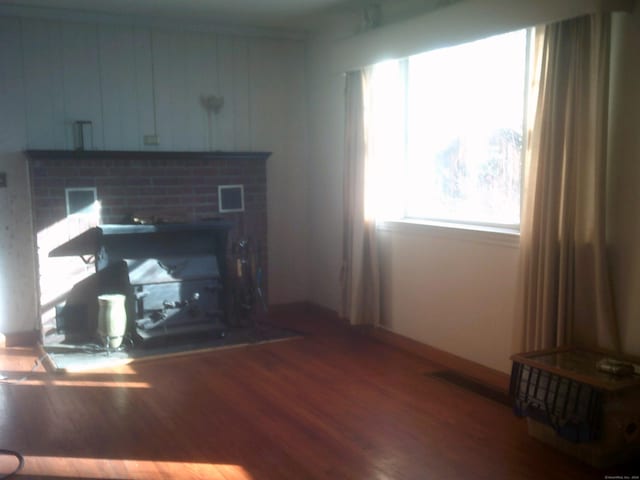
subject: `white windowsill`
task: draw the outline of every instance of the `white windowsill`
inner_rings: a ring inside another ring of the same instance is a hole
[[[380,231],[385,231],[410,235],[426,235],[460,241],[479,243],[486,243],[514,248],[519,248],[519,231],[514,229],[489,226],[477,225],[459,224],[411,219],[404,220],[391,220],[377,221],[376,229]]]

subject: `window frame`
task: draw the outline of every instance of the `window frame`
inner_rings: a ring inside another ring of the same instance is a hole
[[[525,162],[529,139],[529,123],[530,117],[529,106],[531,91],[530,79],[531,67],[531,50],[533,43],[534,28],[529,27],[492,35],[472,41],[459,44],[461,45],[519,31],[525,31],[524,78],[524,85],[522,125],[522,142],[519,177],[520,185],[519,204],[519,223],[502,223],[434,217],[430,216],[420,217],[408,214],[409,206],[409,199],[403,195],[401,201],[401,216],[384,218],[377,221],[385,230],[396,225],[411,224],[424,227],[446,228],[465,232],[469,231],[484,232],[491,234],[502,234],[519,236],[522,216]],[[408,144],[409,146],[409,61],[414,55],[396,60],[402,75],[403,92],[401,96],[403,113],[402,124],[404,135],[403,145],[400,153],[402,157],[404,182],[408,178],[410,166]]]

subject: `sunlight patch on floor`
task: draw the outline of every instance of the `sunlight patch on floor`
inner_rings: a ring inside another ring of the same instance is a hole
[[[20,472],[20,476],[45,476],[52,479],[94,479],[147,480],[151,478],[192,479],[249,480],[255,480],[244,468],[238,465],[226,464],[216,464],[181,462],[120,459],[100,459],[65,457],[25,456],[25,462],[24,469]]]
[[[113,388],[149,389],[152,386],[146,382],[110,381],[92,381],[84,380],[80,381],[68,380],[54,380],[56,379],[38,380],[35,379],[31,380],[27,379],[15,384],[21,386],[45,386],[72,387]]]

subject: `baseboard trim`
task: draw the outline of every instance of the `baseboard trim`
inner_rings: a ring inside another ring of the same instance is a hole
[[[365,330],[369,335],[378,340],[431,361],[451,370],[506,393],[509,388],[509,375],[503,372],[498,371],[450,353],[401,335],[381,327]]]
[[[31,331],[23,331],[0,334],[0,348],[17,347],[32,347],[37,345],[40,341],[40,331],[36,330]]]
[[[509,390],[509,375],[505,373],[490,368],[404,336],[382,327],[375,327],[368,325],[350,325],[347,319],[339,315],[336,311],[309,301],[302,301],[283,304],[278,304],[269,306],[269,312],[276,315],[287,314],[308,314],[317,315],[324,319],[337,322],[352,329],[386,344],[416,355],[479,382],[505,393]]]

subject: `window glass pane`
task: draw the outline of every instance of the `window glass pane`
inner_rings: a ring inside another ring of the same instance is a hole
[[[371,75],[371,91],[366,90],[365,114],[367,135],[366,141],[370,157],[368,161],[365,194],[365,207],[367,211],[367,217],[390,218],[398,218],[404,215],[404,193],[406,146],[405,106],[406,102],[406,61],[393,60],[377,64],[373,69]]]
[[[410,57],[408,62],[407,119],[406,146],[407,150],[405,210],[406,217],[463,222],[518,225],[520,213],[520,183],[521,177],[526,61],[526,32],[524,30]]]

